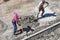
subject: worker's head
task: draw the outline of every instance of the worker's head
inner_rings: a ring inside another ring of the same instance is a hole
[[[45,3],[45,0],[42,0],[43,3]]]
[[[15,14],[13,15],[18,16],[18,13],[16,12],[13,13]]]

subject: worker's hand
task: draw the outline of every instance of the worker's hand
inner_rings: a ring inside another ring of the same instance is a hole
[[[19,25],[17,26],[21,26],[21,23],[19,19],[17,24]]]
[[[21,19],[21,17],[17,18],[20,19]]]

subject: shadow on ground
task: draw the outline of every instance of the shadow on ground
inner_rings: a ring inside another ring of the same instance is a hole
[[[28,28],[23,28],[23,31],[26,31],[28,33],[30,31],[34,32],[33,31],[35,30],[33,29],[29,26],[26,27]]]
[[[32,31],[33,33],[34,29],[33,29],[29,26],[26,27],[28,28],[24,28],[16,31],[20,33],[15,34],[17,35],[22,34],[25,30],[27,34],[29,31]]]
[[[38,21],[40,19],[53,16],[56,16],[55,13],[47,13],[43,15],[43,16],[36,19],[33,21]]]

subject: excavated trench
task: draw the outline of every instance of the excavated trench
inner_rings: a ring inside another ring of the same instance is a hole
[[[0,19],[0,36],[2,32],[3,34],[7,29],[8,28],[7,24],[6,24],[2,21]]]

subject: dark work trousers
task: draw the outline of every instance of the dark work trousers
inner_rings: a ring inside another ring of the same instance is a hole
[[[42,17],[45,11],[43,7],[41,7],[40,6],[39,11],[37,15],[37,19],[41,10],[42,11],[41,16]]]
[[[14,23],[12,20],[12,22],[14,29],[14,35],[16,35],[17,30],[17,26],[15,21]]]

